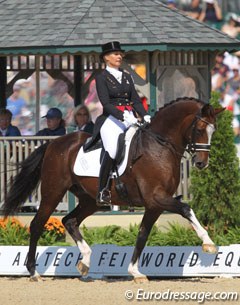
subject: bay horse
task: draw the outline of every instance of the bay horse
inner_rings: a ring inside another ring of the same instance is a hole
[[[165,211],[179,214],[188,219],[203,243],[203,251],[216,254],[216,247],[206,231],[200,224],[189,205],[181,201],[180,197],[173,197],[179,184],[181,159],[186,149],[191,152],[196,167],[203,170],[208,164],[211,138],[215,129],[217,114],[221,112],[223,108],[213,109],[212,106],[194,98],[183,97],[176,100],[159,109],[154,115],[150,124],[144,128],[140,128],[135,135],[130,149],[127,167],[121,178],[126,187],[133,205],[146,207],[144,213],[133,254],[128,269],[129,274],[138,282],[147,281],[147,277],[138,270],[138,262],[152,227],[160,215]],[[39,208],[30,226],[30,241],[28,257],[26,265],[32,280],[37,280],[41,277],[36,270],[36,261],[35,257],[37,244],[46,222],[68,190],[78,198],[79,202],[75,208],[62,219],[62,223],[77,245],[82,255],[82,259],[77,267],[82,275],[87,275],[90,265],[91,249],[82,236],[79,230],[79,226],[84,219],[98,210],[95,200],[98,187],[98,178],[92,177],[76,176],[73,171],[74,163],[79,149],[90,135],[83,132],[76,132],[55,139],[42,145],[20,164],[20,171],[15,177],[4,203],[3,212],[5,217],[12,214],[16,213],[21,204],[27,199],[41,180],[41,200]],[[115,189],[115,181],[111,186],[112,200],[116,206],[126,205],[125,201],[118,196]],[[138,158],[136,158],[136,151],[138,151]]]

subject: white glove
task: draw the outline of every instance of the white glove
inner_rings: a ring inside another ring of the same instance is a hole
[[[138,121],[136,117],[134,117],[134,115],[130,113],[126,110],[125,110],[123,114],[124,122],[124,123],[127,128],[132,125],[137,123]]]
[[[149,115],[145,115],[143,118],[146,123],[151,123],[151,116]]]
[[[127,121],[130,116],[130,115],[129,111],[125,110],[123,113],[123,117],[124,121]]]

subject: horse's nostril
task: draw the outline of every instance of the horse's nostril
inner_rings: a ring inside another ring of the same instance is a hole
[[[199,169],[203,169],[206,165],[206,163],[201,161],[199,161],[195,163],[196,167]]]

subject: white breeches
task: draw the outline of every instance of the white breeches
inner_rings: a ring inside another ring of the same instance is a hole
[[[123,121],[123,122],[110,115],[105,121],[100,130],[101,140],[102,138],[104,148],[109,154],[112,159],[115,159],[117,151],[118,138],[120,134],[124,132],[129,127],[127,123]],[[133,116],[134,116],[132,112],[130,112]]]

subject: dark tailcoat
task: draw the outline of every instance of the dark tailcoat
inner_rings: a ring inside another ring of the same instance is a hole
[[[147,114],[143,106],[140,98],[136,91],[131,75],[123,71],[122,76],[122,83],[118,82],[115,77],[106,70],[105,70],[96,76],[96,86],[98,97],[103,107],[103,114],[98,117],[95,123],[93,138],[90,142],[85,145],[85,149],[87,149],[94,143],[99,139],[99,133],[102,125],[107,117],[111,115],[120,120],[123,121],[123,113],[124,109],[132,109],[141,117]]]

